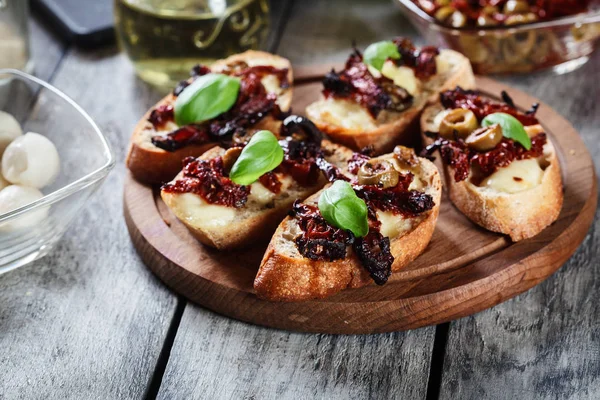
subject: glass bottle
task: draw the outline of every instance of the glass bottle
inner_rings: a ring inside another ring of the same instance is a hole
[[[143,80],[160,87],[172,87],[179,81],[188,77],[190,69],[198,63],[209,64],[224,57],[250,49],[257,49],[262,46],[268,33],[269,21],[269,9],[268,0],[115,0],[115,13],[117,37],[121,46],[133,63],[137,73]]]
[[[0,0],[0,68],[11,68],[20,69],[30,73],[33,69],[33,63],[30,56],[30,48],[28,22],[29,10],[28,1],[24,0]]]

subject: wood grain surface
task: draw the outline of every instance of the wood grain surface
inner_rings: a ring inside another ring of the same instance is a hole
[[[0,277],[0,389],[0,399],[94,399],[141,398],[147,391],[176,308],[177,298],[161,284],[143,267],[130,243],[122,215],[121,197],[124,173],[125,142],[131,128],[140,114],[160,96],[135,79],[129,61],[113,49],[90,53],[83,53],[59,44],[41,25],[33,23],[34,51],[37,74],[49,80],[87,110],[107,137],[120,162],[104,184],[74,221],[58,245],[47,257]]]
[[[525,110],[535,103],[541,104],[537,115],[556,148],[563,175],[564,204],[557,221],[532,239],[512,244],[505,236],[491,233],[479,228],[452,206],[446,194],[442,195],[442,206],[430,244],[419,258],[392,276],[386,285],[347,290],[324,300],[287,303],[263,301],[254,295],[253,281],[266,247],[256,243],[250,250],[219,252],[199,243],[164,205],[157,190],[139,183],[129,175],[125,181],[124,204],[126,221],[134,244],[148,267],[163,281],[178,293],[199,304],[222,314],[245,321],[276,328],[310,332],[356,334],[397,331],[437,324],[480,311],[521,293],[548,277],[570,257],[587,234],[597,202],[596,179],[591,158],[577,133],[566,120],[539,100],[487,78],[477,78],[477,87],[485,96],[497,98],[502,91],[508,92],[518,107]],[[320,97],[321,83],[295,84],[292,108],[298,111]],[[306,82],[302,75],[296,73],[299,82]]]
[[[433,342],[433,330],[428,328],[406,332],[364,336],[321,335],[292,333],[254,326],[229,319],[224,322],[223,317],[194,305],[189,305],[186,309],[179,330],[181,337],[188,340],[177,340],[173,348],[159,397],[163,399],[188,398],[225,399],[377,399],[394,398],[417,399],[425,397],[430,356]]]

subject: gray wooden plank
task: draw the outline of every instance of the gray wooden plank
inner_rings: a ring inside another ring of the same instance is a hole
[[[426,397],[430,361],[435,331],[433,327],[405,333],[359,336],[343,336],[291,333],[254,326],[226,318],[190,304],[185,309],[173,346],[158,397],[163,399],[180,398],[278,398],[285,399],[308,398],[404,398],[417,399]],[[327,1],[295,1],[278,49],[279,54],[289,58],[297,65],[319,62],[340,61],[347,57],[351,37],[356,38],[361,45],[396,34],[413,34],[411,29],[389,1],[359,1],[347,8],[345,0]]]
[[[403,333],[357,336],[327,335],[292,333],[259,327],[226,318],[196,306],[188,305],[183,315],[158,398],[163,399],[189,398],[226,399],[328,399],[401,398],[414,399],[425,398],[430,357],[434,330],[429,328]]]
[[[31,48],[32,56],[35,62],[34,71],[35,75],[44,80],[49,80],[59,64],[67,48],[50,29],[41,21],[37,18],[30,18],[29,24],[31,39]]]
[[[92,53],[69,51],[54,76],[53,84],[63,90],[89,112],[107,136],[116,154],[118,164],[103,186],[76,219],[57,247],[45,258],[0,277],[0,370],[0,398],[93,399],[140,398],[146,391],[152,376],[178,301],[142,264],[131,244],[122,215],[122,188],[125,171],[124,160],[127,142],[135,122],[160,96],[134,77],[133,68],[125,57],[112,48]],[[38,66],[45,66],[44,53],[37,52]]]
[[[596,296],[600,289],[600,220],[597,214],[591,231],[574,256],[554,275],[540,285],[510,301],[479,314],[451,323],[442,377],[441,399],[599,399],[600,395],[600,306]],[[600,143],[597,138],[600,124],[600,84],[597,73],[600,67],[600,53],[596,52],[589,63],[579,70],[559,77],[548,74],[524,77],[502,78],[509,83],[525,90],[546,102],[571,121],[581,134],[595,161],[597,172],[600,164]]]

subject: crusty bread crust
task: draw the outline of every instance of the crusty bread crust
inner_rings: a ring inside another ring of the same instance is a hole
[[[300,255],[297,250],[292,251],[285,249],[295,245],[290,238],[285,236],[293,220],[287,216],[277,229],[267,249],[254,282],[254,288],[258,297],[273,301],[300,301],[327,297],[347,288],[357,288],[373,282],[368,273],[362,266],[356,255],[349,249],[346,259],[333,261],[313,261]],[[435,205],[417,224],[412,226],[410,231],[391,240],[391,252],[395,259],[392,265],[392,272],[396,272],[412,261],[425,250],[432,236],[439,213],[441,197],[441,180],[437,169],[429,160],[421,159],[422,178],[427,184],[427,192],[433,196]],[[306,199],[306,202],[316,202],[321,191]]]
[[[174,103],[175,98],[171,93],[162,99],[145,114],[135,127],[130,142],[130,146],[126,161],[126,165],[131,171],[136,179],[146,184],[160,184],[171,180],[181,169],[181,163],[184,158],[190,156],[197,157],[218,144],[208,143],[201,145],[191,145],[172,152],[166,151],[153,145],[150,140],[154,129],[148,118],[152,110],[159,106]],[[211,71],[218,72],[225,66],[240,61],[244,61],[251,65],[272,65],[278,68],[288,68],[288,79],[291,87],[278,97],[277,103],[283,111],[289,110],[291,105],[292,97],[293,74],[291,64],[287,59],[265,52],[249,50],[243,53],[237,54],[216,62],[211,67]],[[266,129],[276,133],[282,124],[270,116],[266,116],[252,130]]]
[[[475,89],[475,80],[469,60],[461,54],[455,51],[446,49],[440,51],[440,56],[449,60],[453,66],[449,73],[435,77],[424,84],[423,92],[415,97],[414,103],[411,108],[400,113],[383,111],[384,117],[372,122],[377,126],[373,129],[351,129],[332,123],[323,110],[316,110],[309,105],[306,111],[307,115],[321,130],[329,135],[333,140],[356,150],[360,150],[368,146],[372,146],[376,154],[388,153],[398,144],[410,142],[411,131],[407,129],[418,117],[428,102],[436,101],[441,91],[454,88],[458,85],[466,89]]]
[[[488,230],[508,235],[515,242],[535,236],[558,218],[563,202],[563,188],[559,161],[552,143],[549,137],[545,149],[546,160],[549,164],[544,171],[541,183],[532,189],[512,194],[494,191],[478,187],[467,180],[459,182],[454,181],[454,169],[448,165],[443,166],[446,185],[450,199],[455,206],[472,221]],[[443,108],[439,103],[426,109],[422,115],[421,124],[422,132],[429,131],[437,131],[432,121]],[[423,135],[424,143],[431,143],[432,139]]]
[[[279,196],[276,204],[271,208],[265,208],[251,212],[240,209],[234,221],[226,226],[221,226],[217,228],[210,228],[191,225],[178,215],[174,206],[176,194],[161,191],[161,196],[166,205],[171,209],[197,240],[206,245],[220,250],[240,248],[265,242],[269,239],[289,210],[296,199],[303,199],[317,191],[325,185],[326,181],[323,177],[318,183],[311,187],[295,187],[293,192],[288,190],[289,197]],[[345,167],[353,152],[347,148],[324,140],[323,147],[330,154],[326,157],[329,162],[340,167]],[[200,158],[207,160],[220,156],[226,151],[218,146],[203,154]],[[181,178],[180,173],[175,179]]]

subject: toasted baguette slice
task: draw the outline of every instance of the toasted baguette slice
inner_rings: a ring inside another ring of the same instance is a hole
[[[348,247],[346,259],[331,261],[313,261],[300,254],[294,241],[300,230],[296,219],[287,216],[278,227],[267,249],[254,282],[255,293],[261,298],[273,301],[298,301],[328,297],[346,288],[357,288],[374,282],[352,250]],[[381,231],[382,235],[390,238],[390,246],[394,261],[392,265],[392,272],[400,270],[424,251],[432,236],[439,212],[442,185],[438,171],[434,164],[425,159],[419,158],[419,165],[411,169],[420,184],[415,188],[432,196],[435,203],[434,208],[414,218],[408,218],[378,211],[378,218],[382,224]],[[322,190],[307,199],[304,203],[316,205]],[[391,154],[383,156],[392,158]]]
[[[454,178],[454,169],[450,166],[444,165],[446,187],[453,204],[472,221],[488,230],[508,235],[515,242],[535,236],[557,219],[563,204],[563,191],[560,165],[554,147],[549,136],[544,148],[544,156],[538,162],[543,171],[540,183],[532,188],[514,193],[496,190],[490,187],[481,187],[474,184],[468,179],[457,183]],[[427,108],[423,113],[421,120],[421,131],[437,132],[439,128],[439,122],[435,117],[444,109],[439,103]],[[516,170],[513,163],[507,167],[501,169],[505,173],[514,172],[516,176],[525,172]],[[424,136],[425,143],[430,143],[431,139]],[[528,164],[519,164],[525,166]]]
[[[329,135],[333,140],[356,150],[360,150],[368,146],[372,146],[376,154],[380,154],[391,151],[396,144],[407,143],[410,139],[409,127],[415,122],[428,102],[435,101],[439,92],[459,85],[465,88],[475,88],[475,82],[474,77],[469,60],[458,52],[450,50],[441,50],[437,58],[438,74],[422,84],[421,90],[414,97],[413,105],[405,111],[397,112],[384,110],[380,112],[376,119],[362,106],[348,100],[332,98],[323,99],[309,105],[306,110],[306,114],[321,130]]]
[[[166,151],[155,146],[151,141],[152,137],[170,132],[177,128],[176,123],[168,123],[164,130],[157,131],[148,119],[152,110],[162,105],[174,104],[176,97],[169,94],[148,111],[138,123],[134,129],[126,162],[128,167],[139,181],[152,184],[163,183],[172,179],[181,169],[181,163],[184,158],[190,156],[197,157],[209,149],[217,145],[217,143],[208,143],[200,145],[190,145],[172,152]],[[291,105],[293,77],[291,65],[287,59],[269,53],[258,51],[247,51],[216,62],[210,67],[213,72],[220,72],[227,66],[242,61],[246,62],[249,66],[265,65],[288,69],[288,79],[290,83],[290,87],[281,92],[276,78],[270,77],[265,77],[262,82],[268,92],[272,92],[278,95],[277,103],[282,111],[288,111]],[[270,116],[266,116],[249,132],[264,129],[278,133],[281,123]]]
[[[246,206],[239,208],[208,204],[199,195],[188,193],[180,194],[161,191],[161,198],[179,220],[183,222],[189,230],[198,240],[206,245],[222,250],[242,247],[268,240],[291,207],[294,201],[298,199],[303,199],[317,191],[325,185],[326,181],[323,177],[315,185],[308,187],[299,186],[289,175],[277,173],[279,179],[282,184],[281,192],[275,195],[258,182],[253,182]],[[331,163],[340,167],[346,167],[348,161],[352,156],[353,152],[346,148],[324,140],[322,146],[327,155],[326,159]],[[223,155],[225,150],[217,146],[204,154],[199,158],[207,160]],[[174,180],[178,179],[183,175],[180,173]]]

